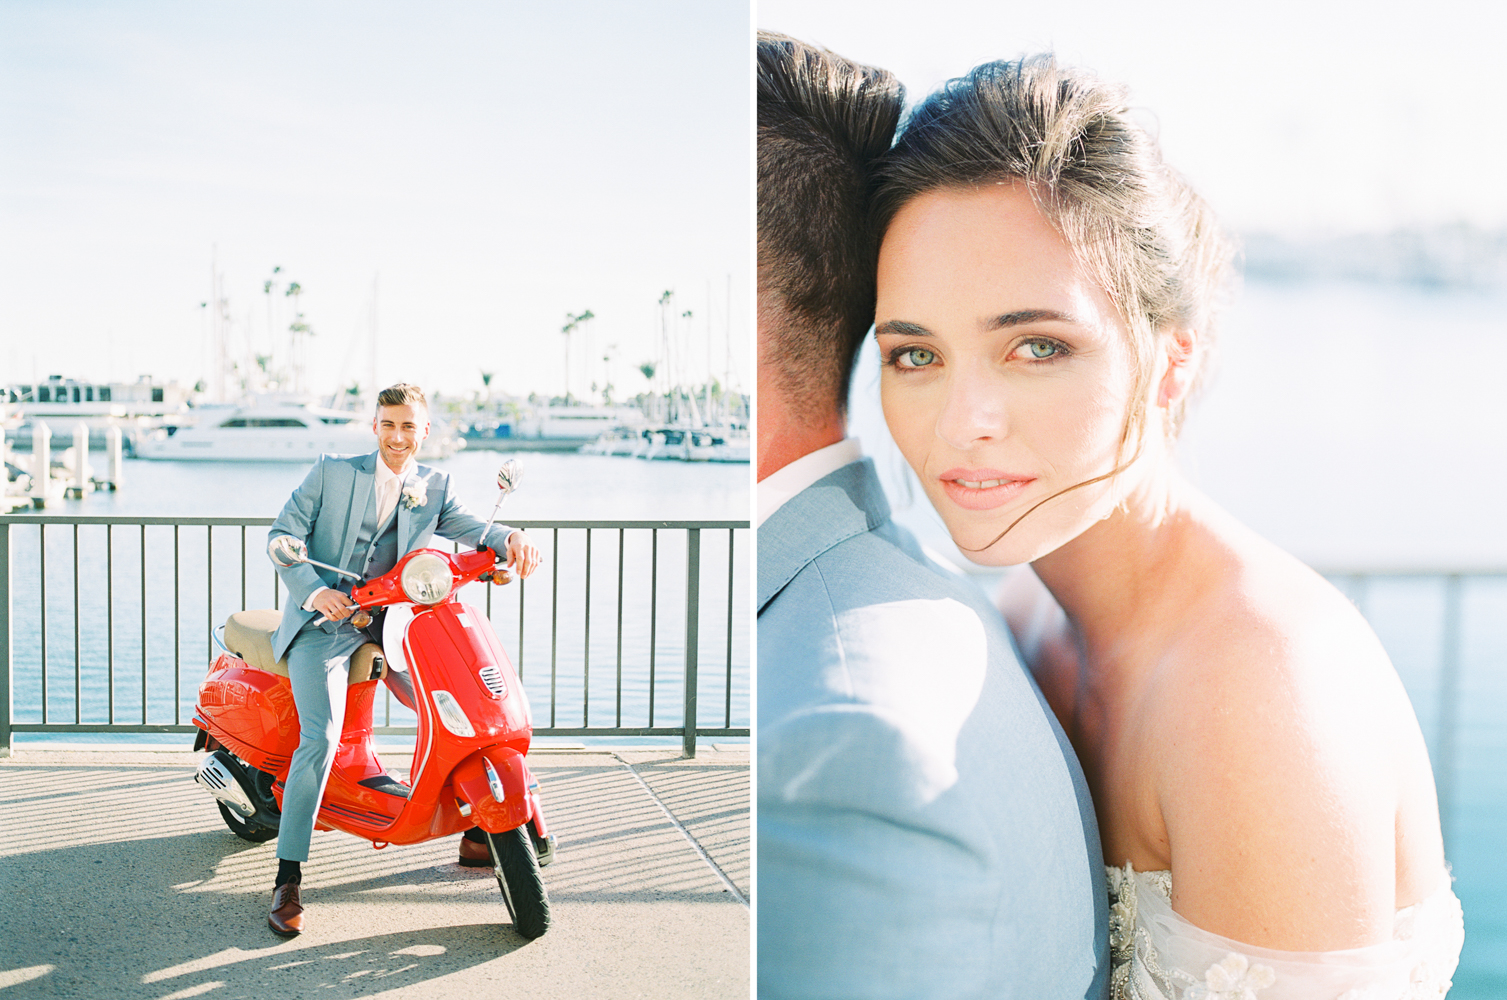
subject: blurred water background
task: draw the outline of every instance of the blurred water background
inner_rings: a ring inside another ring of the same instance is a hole
[[[211,551],[205,526],[85,526],[49,528],[46,534],[47,631],[47,722],[91,722],[187,723],[198,686],[213,655],[208,633],[236,609],[286,606],[286,590],[274,598],[275,575],[265,555],[266,528],[215,527]],[[580,530],[531,530],[546,559],[528,581],[499,588],[474,583],[462,599],[489,610],[499,637],[521,672],[538,727],[680,725],[683,716],[686,532],[601,529],[592,531],[589,651],[587,640],[586,534]],[[521,454],[525,475],[498,520],[748,520],[749,466],[555,454]],[[310,467],[306,464],[130,461],[122,490],[59,504],[48,513],[135,516],[275,516]],[[749,726],[749,531],[720,529],[702,531],[699,642],[699,722],[702,727]],[[33,526],[12,527],[15,723],[42,723],[42,650],[39,531]],[[449,472],[466,506],[483,518],[493,509],[499,452],[465,452],[433,464]],[[17,743],[172,743],[192,740],[178,735],[21,733]],[[417,725],[412,712],[378,694],[377,724]],[[563,737],[549,742],[669,743],[679,737]],[[624,689],[618,700],[616,676],[621,657]],[[113,599],[108,601],[103,578],[113,579]],[[402,736],[378,739],[394,745],[412,741]],[[82,581],[75,614],[74,574]]]
[[[1499,382],[1507,361],[1507,294],[1500,286],[1424,281],[1285,279],[1251,276],[1223,324],[1213,378],[1192,411],[1179,446],[1183,468],[1207,493],[1262,534],[1327,574],[1355,601],[1377,631],[1409,692],[1429,746],[1441,792],[1447,853],[1466,914],[1466,948],[1450,997],[1469,1000],[1507,995],[1507,918],[1500,905],[1507,893],[1507,575],[1463,578],[1459,626],[1451,638],[1445,620],[1446,573],[1507,571],[1507,535],[1502,518],[1507,486],[1507,396]],[[875,459],[900,519],[932,549],[969,571],[985,590],[994,587],[998,574],[974,567],[956,550],[885,430],[878,402],[878,359],[871,340],[858,367],[851,406],[854,429]],[[1459,676],[1446,678],[1446,650],[1455,642]],[[1453,683],[1458,697],[1441,702],[1440,691]]]

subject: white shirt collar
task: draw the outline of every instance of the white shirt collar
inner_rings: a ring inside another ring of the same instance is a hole
[[[861,445],[857,438],[846,438],[841,441],[809,453],[781,468],[757,484],[757,515],[756,528],[789,500],[827,475],[863,457]]]
[[[377,456],[374,486],[376,493],[380,496],[387,483],[395,479],[401,481],[406,479],[414,470],[416,464],[412,459],[401,473],[394,473],[384,460],[379,452]]]

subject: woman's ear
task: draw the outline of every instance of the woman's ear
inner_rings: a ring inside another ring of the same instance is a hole
[[[1158,386],[1157,405],[1165,409],[1172,409],[1185,398],[1190,390],[1198,368],[1196,352],[1198,344],[1198,334],[1194,330],[1175,328],[1163,332],[1161,337],[1165,366]]]

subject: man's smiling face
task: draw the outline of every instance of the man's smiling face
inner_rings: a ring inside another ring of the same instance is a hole
[[[429,433],[429,419],[426,407],[403,404],[388,406],[379,406],[372,429],[378,438],[380,455],[384,461],[393,472],[402,472],[413,459],[420,445]]]

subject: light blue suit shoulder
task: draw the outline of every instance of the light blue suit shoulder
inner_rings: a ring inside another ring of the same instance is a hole
[[[926,562],[908,535],[893,524],[869,461],[846,466],[787,503],[759,528],[758,735],[759,992],[761,997],[1102,997],[1107,984],[1107,904],[1091,803],[1075,758],[1031,679],[1020,666],[1002,623],[968,583]]]

